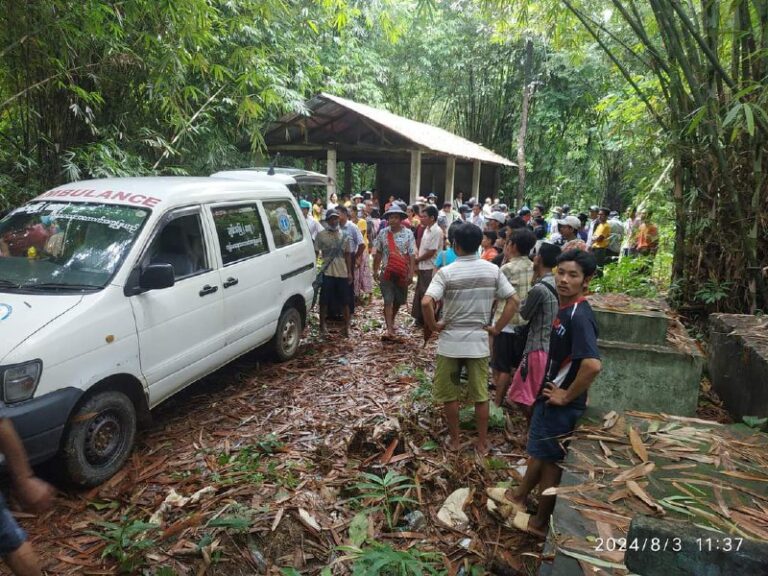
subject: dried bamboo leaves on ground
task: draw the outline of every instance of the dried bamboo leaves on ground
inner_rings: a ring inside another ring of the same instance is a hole
[[[768,540],[768,452],[766,448],[766,435],[741,427],[724,426],[711,421],[660,414],[629,412],[622,416],[609,413],[602,424],[580,427],[574,435],[565,467],[578,481],[552,490],[580,514],[579,529],[557,535],[554,540],[558,550],[589,566],[589,574],[627,574],[622,565],[626,546],[633,545],[625,540],[631,519],[638,514],[681,520],[737,537]]]
[[[501,454],[480,461],[470,450],[454,456],[443,449],[444,432],[440,413],[431,406],[430,377],[434,355],[434,340],[424,349],[422,335],[413,330],[400,345],[380,342],[381,302],[358,309],[351,339],[343,340],[335,334],[321,342],[312,327],[299,357],[285,364],[273,364],[254,354],[241,358],[164,404],[154,415],[154,425],[140,435],[138,445],[127,465],[105,484],[86,492],[61,493],[53,510],[38,518],[28,516],[23,522],[41,556],[48,574],[106,574],[124,572],[171,575],[279,573],[289,567],[305,573],[348,573],[352,564],[395,559],[454,573],[473,564],[520,569],[542,548],[534,539],[501,528],[485,511],[485,487],[510,479],[516,473],[510,469],[524,453],[524,425],[521,420],[507,421],[506,429],[491,431],[491,441]],[[449,494],[462,487],[473,488],[462,510],[469,521],[452,529],[440,522],[437,515]]]

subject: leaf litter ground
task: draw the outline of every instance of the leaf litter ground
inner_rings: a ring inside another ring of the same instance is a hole
[[[242,357],[163,404],[153,415],[153,424],[138,435],[137,446],[125,467],[105,484],[87,491],[61,491],[52,510],[38,517],[18,514],[49,574],[110,574],[122,571],[151,574],[228,574],[280,573],[279,568],[291,567],[311,575],[330,565],[334,574],[349,573],[351,562],[339,548],[350,543],[350,525],[360,511],[368,511],[367,538],[399,550],[437,551],[442,569],[455,574],[462,566],[481,565],[498,573],[513,574],[532,566],[542,546],[534,539],[501,527],[485,510],[485,487],[514,478],[513,464],[524,455],[524,421],[507,417],[506,425],[491,431],[490,441],[497,454],[480,460],[470,448],[455,456],[442,447],[446,432],[439,412],[431,405],[429,388],[435,353],[435,340],[424,346],[421,332],[409,328],[402,344],[381,343],[381,301],[357,310],[351,337],[344,341],[332,327],[330,338],[320,340],[314,325],[308,330],[299,356],[290,362],[277,365],[258,352]],[[388,470],[410,479],[405,503],[391,506],[391,528],[377,498],[360,499],[361,473],[384,477]],[[436,514],[448,496],[460,487],[471,487],[473,496],[464,510],[470,521],[466,527],[454,530],[439,523]],[[405,524],[408,511],[423,512],[423,520],[413,527]],[[401,312],[400,324],[410,325],[410,318]],[[152,521],[159,527],[143,530],[143,524]],[[462,440],[472,440],[473,432],[464,432]]]

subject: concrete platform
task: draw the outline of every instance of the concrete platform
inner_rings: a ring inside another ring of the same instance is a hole
[[[626,551],[616,548],[631,546],[628,538],[630,527],[640,516],[649,516],[665,523],[678,522],[711,530],[705,533],[715,542],[738,538],[749,544],[741,547],[742,559],[734,549],[727,557],[712,544],[709,551],[695,540],[701,535],[680,532],[674,536],[680,539],[676,563],[668,565],[669,573],[652,572],[661,576],[704,574],[723,576],[730,573],[727,568],[745,561],[756,562],[766,570],[750,573],[768,573],[768,540],[758,533],[768,529],[763,509],[768,506],[768,493],[764,490],[768,476],[760,473],[768,462],[768,437],[742,425],[723,426],[669,418],[660,420],[623,415],[612,430],[601,430],[602,415],[590,407],[582,424],[589,427],[577,432],[565,461],[561,487],[573,487],[558,497],[539,573],[545,576],[581,576],[590,562],[578,559],[574,555],[609,564],[600,574],[626,575],[629,571],[624,564]],[[647,473],[632,478],[657,508],[650,506],[628,490],[628,483],[616,478],[642,463],[625,432],[630,424],[639,434],[653,468]],[[645,555],[661,555],[661,550],[654,552],[648,540]],[[695,566],[706,566],[707,571],[684,571]],[[667,552],[672,553],[677,542],[668,541]],[[749,450],[733,458],[742,446],[749,446]],[[657,537],[663,542],[665,537],[661,529]],[[718,455],[728,455],[728,460],[718,459]],[[749,475],[756,480],[742,478]]]
[[[713,388],[722,400],[727,410],[738,420],[745,416],[753,416],[764,417],[768,416],[768,320],[750,315],[712,314],[709,319],[710,329],[710,345],[708,369]]]
[[[704,359],[700,351],[677,318],[668,312],[664,303],[618,295],[604,295],[589,299],[595,313],[599,334],[599,344],[604,369],[589,391],[589,405],[605,411],[633,410],[691,416],[695,414]]]

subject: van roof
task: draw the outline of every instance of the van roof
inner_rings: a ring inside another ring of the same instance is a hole
[[[264,179],[242,180],[220,178],[198,177],[160,176],[162,177],[149,177],[111,178],[81,181],[58,186],[36,197],[34,201],[59,199],[76,202],[99,202],[151,208],[160,207],[164,209],[177,206],[215,201],[234,201],[263,196],[292,196],[285,185],[277,181]]]

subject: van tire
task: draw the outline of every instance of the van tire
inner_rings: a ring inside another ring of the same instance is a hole
[[[60,458],[67,480],[79,486],[88,487],[99,485],[120,470],[132,450],[137,428],[137,415],[132,401],[123,393],[112,389],[95,394],[87,399],[71,416],[61,446]]]
[[[299,346],[303,329],[302,319],[298,310],[291,306],[287,306],[281,313],[277,326],[276,332],[271,344],[272,351],[279,362],[283,362],[292,359],[297,353]]]

